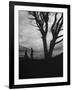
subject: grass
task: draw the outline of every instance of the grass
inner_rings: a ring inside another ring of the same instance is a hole
[[[23,58],[19,58],[19,79],[35,78],[39,78],[50,77],[48,78],[53,77],[62,77],[63,75],[63,55],[62,54],[58,56],[51,59],[45,60],[41,60],[43,59],[39,60],[33,59],[35,60],[27,59],[26,60]]]

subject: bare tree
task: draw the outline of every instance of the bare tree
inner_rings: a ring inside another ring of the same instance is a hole
[[[53,38],[50,43],[50,47],[48,52],[48,56],[51,58],[52,57],[52,53],[55,45],[61,42],[62,41],[64,40],[62,38],[61,40],[57,42],[55,41],[64,35],[62,35],[58,36],[60,31],[62,30],[63,20],[63,13],[62,13],[60,18],[58,20],[57,18],[57,14],[59,13],[55,13],[55,18],[53,23],[51,27],[51,30]]]
[[[52,57],[52,53],[55,45],[62,41],[63,39],[57,42],[56,41],[57,39],[63,36],[64,35],[58,36],[58,35],[62,28],[63,22],[63,13],[62,13],[60,18],[58,19],[57,17],[58,13],[55,13],[54,18],[54,20],[52,24],[50,32],[51,30],[53,38],[52,41],[51,39],[49,50],[47,48],[47,39],[46,41],[47,32],[49,31],[48,28],[48,24],[49,20],[50,12],[37,12],[31,11],[28,13],[34,17],[29,19],[34,20],[35,20],[37,26],[39,31],[40,31],[41,35],[42,35],[42,39],[44,48],[44,53],[45,59],[50,58]]]

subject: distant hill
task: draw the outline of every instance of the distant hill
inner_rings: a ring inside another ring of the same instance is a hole
[[[62,53],[54,57],[52,58],[54,59],[59,59],[59,60],[63,59],[63,53]]]

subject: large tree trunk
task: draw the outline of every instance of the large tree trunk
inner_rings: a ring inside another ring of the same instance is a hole
[[[46,37],[42,37],[43,45],[44,49],[44,53],[45,59],[48,59],[48,56],[47,45]]]
[[[48,53],[48,58],[51,59],[52,57],[53,50],[55,45],[55,40],[52,40],[50,43],[50,47]]]

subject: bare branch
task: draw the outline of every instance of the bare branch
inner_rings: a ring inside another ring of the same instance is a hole
[[[30,18],[32,17],[28,18],[28,19],[33,20],[35,20],[35,18]]]
[[[44,24],[44,19],[43,12],[40,12],[40,17],[43,24]]]
[[[49,16],[49,12],[30,12],[28,13],[34,17],[35,18],[31,18],[31,20],[34,20],[35,19],[37,26],[38,27],[40,32],[41,32],[41,34],[45,36],[47,34],[48,28],[48,24]],[[45,31],[43,28],[44,22],[45,24]]]
[[[63,20],[63,12],[59,20],[58,19],[58,24],[62,18]]]
[[[63,18],[61,22],[59,25],[57,35],[61,30],[61,28],[63,24]]]
[[[47,12],[45,18],[44,18],[46,25],[45,32],[45,36],[47,34],[48,30],[48,26],[49,16],[49,12]]]
[[[32,24],[32,23],[29,24],[35,27],[37,27],[37,26]]]
[[[55,15],[55,18],[51,28],[52,33],[53,31],[53,29],[56,23],[57,19],[57,12]]]
[[[57,44],[63,41],[63,39],[62,39],[59,41],[54,43]]]
[[[57,38],[63,37],[63,35],[59,35],[61,36],[57,36]]]
[[[63,12],[60,18],[57,23],[56,28],[57,31],[58,29],[58,27],[61,20],[63,20]]]

